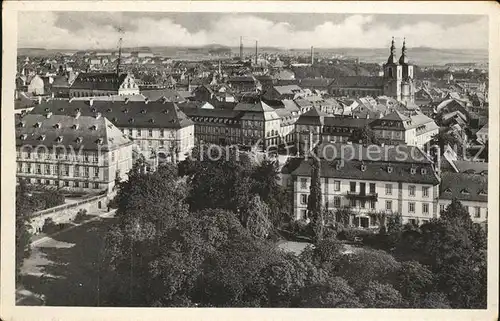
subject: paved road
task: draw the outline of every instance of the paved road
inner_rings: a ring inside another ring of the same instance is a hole
[[[104,245],[104,237],[109,227],[114,220],[113,213],[108,213],[83,224],[72,227],[34,242],[32,246],[32,255],[25,261],[21,271],[23,275],[21,285],[24,290],[18,293],[18,305],[39,305],[44,304],[39,297],[44,296],[45,305],[56,306],[98,306],[100,293],[99,270],[102,268],[99,263],[99,253]]]

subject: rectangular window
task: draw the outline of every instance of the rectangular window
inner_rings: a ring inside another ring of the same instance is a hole
[[[350,192],[356,192],[356,182],[350,182]]]
[[[339,197],[334,197],[334,207],[340,207],[341,205],[341,198]]]
[[[360,206],[363,210],[366,206],[366,201],[365,200],[361,200],[360,202]]]
[[[137,136],[140,137],[141,137],[141,133],[142,135],[141,131],[143,130],[139,129],[137,131]]]
[[[151,137],[153,136],[153,131],[154,130],[150,129],[148,131],[148,136]]]
[[[392,211],[392,201],[386,201],[386,210],[388,211]]]
[[[93,155],[93,163],[98,163],[98,154],[96,153],[94,154]]]
[[[165,141],[161,140],[160,142],[160,146],[164,146],[165,145]]]
[[[45,185],[50,185],[50,180],[45,180]]]
[[[440,204],[440,212],[446,211],[445,210],[445,205],[444,204]]]
[[[372,200],[371,202],[370,200],[370,209],[375,209],[376,207],[376,201]]]
[[[475,212],[474,216],[475,218],[479,218],[481,217],[480,208],[481,207],[475,207]]]
[[[111,154],[111,161],[114,162],[115,160],[115,154],[113,151]]]
[[[46,164],[45,167],[45,171],[46,175],[51,175],[51,166],[50,164]]]
[[[354,199],[350,199],[350,206],[352,207],[356,207],[356,200]]]
[[[414,213],[415,211],[415,203],[413,202],[409,202],[408,205],[408,210],[410,213]]]
[[[37,174],[41,174],[41,164],[36,164],[36,172]]]
[[[94,177],[97,178],[99,177],[99,167],[94,167]]]
[[[84,188],[89,188],[89,183],[88,182],[84,182]]]
[[[340,181],[336,180],[334,182],[334,191],[340,191]]]
[[[17,172],[22,172],[22,163],[17,163]]]
[[[64,185],[65,187],[69,187],[69,181],[64,181]]]
[[[422,193],[423,195],[421,196],[425,197],[429,197],[429,187],[424,187],[426,186],[422,187]]]
[[[160,137],[164,137],[164,129],[160,129]]]
[[[69,176],[69,165],[65,165],[64,174],[65,176]]]
[[[79,187],[79,182],[77,181],[74,182],[74,187]]]
[[[376,192],[376,184],[374,183],[370,183],[369,188],[370,195],[371,194],[375,194]]]
[[[409,196],[415,196],[415,187],[414,185],[410,185],[409,188]]]
[[[129,136],[133,136],[133,129],[129,129],[128,132],[129,132]]]
[[[84,167],[84,177],[88,178],[89,176],[89,167]]]
[[[88,163],[89,161],[89,157],[88,153],[84,153],[84,161]]]
[[[306,189],[307,187],[307,180],[306,178],[302,178],[300,179],[301,185],[301,189]]]
[[[429,212],[429,204],[427,203],[423,203],[422,206],[422,211],[424,214],[428,214]]]
[[[74,177],[79,177],[80,175],[80,167],[79,165],[75,165],[74,170]]]
[[[41,185],[42,184],[42,180],[41,179],[37,179],[37,184]]]
[[[385,191],[386,195],[392,195],[392,184],[386,184],[385,187]]]
[[[307,198],[308,198],[307,194],[301,194],[301,204],[305,205],[306,203],[307,205]]]
[[[99,189],[99,183],[94,183],[94,189]]]
[[[305,210],[301,210],[301,217],[302,219],[306,219],[307,217],[307,211]]]

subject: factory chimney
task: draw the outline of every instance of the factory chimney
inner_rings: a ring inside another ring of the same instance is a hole
[[[243,59],[243,47],[242,36],[240,36],[240,47],[239,55],[241,62]]]
[[[258,55],[258,41],[256,41],[255,46],[255,65],[257,65]]]

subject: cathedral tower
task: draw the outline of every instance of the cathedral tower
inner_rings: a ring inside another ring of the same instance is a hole
[[[384,95],[395,98],[399,101],[401,98],[401,88],[402,72],[402,68],[399,64],[396,57],[396,50],[395,46],[394,37],[392,39],[390,50],[390,54],[386,64],[384,64]]]
[[[414,74],[413,65],[409,63],[408,58],[406,54],[406,43],[404,38],[402,52],[399,62],[402,68],[401,96],[401,101],[405,103],[414,102],[415,89],[414,80]]]

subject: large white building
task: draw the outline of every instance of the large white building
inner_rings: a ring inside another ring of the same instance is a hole
[[[413,146],[366,146],[355,144],[342,145],[337,143],[319,146],[319,152],[321,167],[321,185],[323,205],[329,210],[334,211],[340,208],[349,208],[353,214],[350,221],[352,225],[369,228],[377,225],[377,221],[372,216],[376,213],[384,213],[388,215],[398,213],[402,214],[404,224],[409,222],[420,224],[438,216],[439,178],[433,164],[421,150]],[[294,201],[294,215],[296,219],[308,219],[307,202],[310,190],[312,167],[312,159],[294,159],[290,167],[285,166],[284,184],[293,189]]]
[[[16,144],[17,178],[27,179],[28,184],[43,185],[49,187],[83,191],[98,190],[106,190],[111,191],[115,184],[115,181],[125,179],[128,172],[132,167],[132,141],[109,121],[99,115],[93,116],[82,116],[80,112],[73,115],[53,115],[50,111],[42,114],[36,114],[16,115]]]
[[[182,161],[194,146],[194,124],[174,103],[165,101],[150,102],[146,101],[95,101],[91,99],[86,101],[76,100],[65,101],[61,100],[52,100],[37,106],[32,112],[37,113],[45,113],[50,112],[61,115],[73,115],[79,112],[83,115],[94,117],[98,115],[106,118],[117,127],[134,142],[134,151],[143,155],[154,165],[164,161]]]

